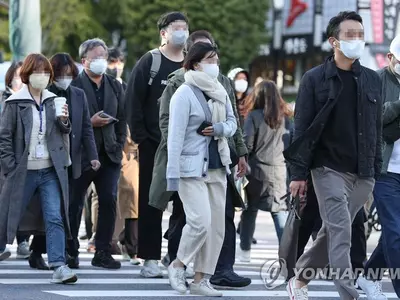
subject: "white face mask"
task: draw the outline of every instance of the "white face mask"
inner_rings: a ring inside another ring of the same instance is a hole
[[[57,78],[55,82],[54,83],[57,87],[63,90],[67,90],[70,85],[72,81],[72,77],[65,77],[61,78]]]
[[[32,73],[29,78],[29,82],[33,88],[43,90],[47,87],[49,83],[50,75],[42,73]]]
[[[359,59],[363,53],[364,51],[365,45],[365,41],[361,40],[355,40],[345,41],[341,40],[340,43],[340,49],[345,56],[350,59]]]
[[[394,66],[394,70],[400,77],[400,63],[398,63]]]
[[[218,64],[206,64],[200,63],[201,69],[204,73],[208,74],[212,79],[216,79],[218,77],[219,73],[219,68]]]
[[[246,80],[242,79],[238,80],[236,80],[235,83],[235,90],[240,93],[244,93],[247,90],[248,86],[248,82]]]
[[[108,64],[106,59],[95,59],[90,62],[90,71],[98,75],[102,75],[106,72]]]

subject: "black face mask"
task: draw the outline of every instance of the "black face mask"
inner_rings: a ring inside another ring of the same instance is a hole
[[[117,78],[117,68],[112,68],[114,69],[107,68],[106,74],[107,73],[109,75],[115,77],[113,78]]]

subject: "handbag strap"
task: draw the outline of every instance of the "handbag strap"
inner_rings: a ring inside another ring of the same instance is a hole
[[[203,109],[206,119],[206,121],[211,122],[212,122],[212,115],[209,107],[208,106],[207,101],[204,94],[202,90],[195,86],[185,82],[184,84],[190,87],[194,93],[196,97]]]

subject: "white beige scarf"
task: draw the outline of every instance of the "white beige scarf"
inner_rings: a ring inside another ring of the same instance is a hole
[[[197,87],[201,90],[212,99],[208,100],[208,105],[212,113],[212,122],[213,124],[226,121],[226,101],[230,101],[227,93],[225,89],[222,85],[217,79],[213,80],[209,75],[200,71],[196,71],[190,70],[185,73],[185,82],[192,85]],[[218,142],[218,150],[222,163],[225,167],[229,175],[230,171],[229,165],[232,163],[230,157],[230,151],[228,142],[226,137],[214,137]]]

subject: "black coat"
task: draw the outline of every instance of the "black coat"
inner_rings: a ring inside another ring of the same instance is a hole
[[[70,86],[67,92],[70,103],[70,117],[72,121],[72,125],[70,137],[70,149],[72,165],[72,175],[74,179],[78,179],[81,175],[83,169],[90,167],[90,162],[93,160],[98,160],[98,155],[91,122],[87,99],[85,93],[82,89],[72,86]],[[66,93],[63,91],[60,91],[57,87],[52,86],[48,89],[59,96],[65,96],[60,94],[60,92]]]
[[[98,128],[93,128],[97,150],[99,151],[103,139],[106,153],[113,163],[120,164],[122,159],[122,151],[125,144],[127,133],[127,125],[125,116],[124,97],[122,86],[116,79],[108,75],[104,74],[104,112],[119,120],[119,122]],[[83,89],[86,95],[89,109],[90,117],[100,111],[98,105],[93,87],[87,75],[83,71],[71,84],[77,87]],[[89,166],[89,162],[85,163]]]
[[[336,103],[343,87],[332,56],[321,65],[306,72],[302,79],[296,101],[293,142],[284,152],[285,157],[290,166],[291,180],[306,180],[313,160],[313,154],[318,146],[318,142],[327,122],[333,107]],[[358,176],[363,178],[378,177],[381,172],[382,164],[382,112],[381,81],[376,71],[363,67],[357,59],[352,67],[357,82],[358,96],[358,146],[359,152],[358,161],[359,171]]]

